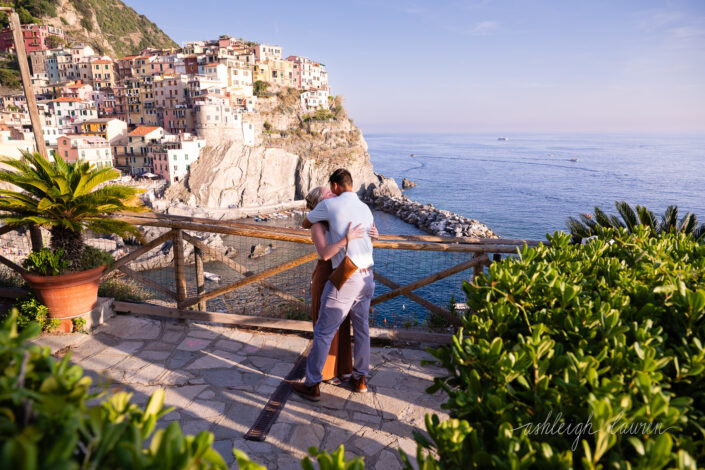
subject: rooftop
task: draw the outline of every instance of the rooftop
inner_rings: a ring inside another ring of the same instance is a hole
[[[128,134],[128,136],[145,136],[154,131],[155,131],[162,128],[158,126],[139,126]]]

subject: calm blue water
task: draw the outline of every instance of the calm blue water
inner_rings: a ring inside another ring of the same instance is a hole
[[[614,200],[622,200],[647,206],[659,216],[668,205],[677,204],[683,215],[687,211],[695,212],[705,223],[705,136],[561,134],[538,134],[507,135],[509,141],[498,141],[498,134],[447,134],[443,135],[383,134],[365,134],[375,172],[395,178],[400,185],[404,176],[416,182],[418,186],[404,192],[412,199],[479,220],[502,236],[544,239],[546,233],[564,229],[567,217],[591,211],[595,205],[614,214]],[[400,233],[409,229],[397,220],[377,221],[383,231]]]

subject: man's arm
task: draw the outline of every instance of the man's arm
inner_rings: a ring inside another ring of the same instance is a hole
[[[302,227],[305,229],[310,229],[313,225],[314,224],[310,222],[307,217],[305,217],[302,222]]]

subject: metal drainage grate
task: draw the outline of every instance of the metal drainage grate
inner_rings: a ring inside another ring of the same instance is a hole
[[[286,377],[279,385],[273,393],[253,425],[244,436],[246,440],[259,441],[264,441],[273,425],[276,421],[281,411],[284,407],[289,396],[292,392],[292,387],[289,381],[295,381],[299,380],[305,376],[306,362],[307,356],[313,343],[309,343],[306,349],[297,359],[294,366]]]

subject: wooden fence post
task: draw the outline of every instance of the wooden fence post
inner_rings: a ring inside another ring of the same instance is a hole
[[[36,100],[31,82],[31,77],[25,49],[23,34],[18,14],[12,10],[8,15],[14,41],[23,87],[27,102],[27,106],[29,113],[37,150],[43,157],[48,159],[48,155],[45,140],[41,127]]]
[[[198,297],[205,292],[204,283],[203,253],[201,249],[194,246],[195,268],[196,272],[197,292]],[[203,311],[207,311],[206,304],[206,300],[198,302],[198,310]]]
[[[174,268],[177,297],[177,301],[180,302],[186,299],[187,292],[186,287],[184,260],[183,235],[181,230],[177,230],[173,240]]]

